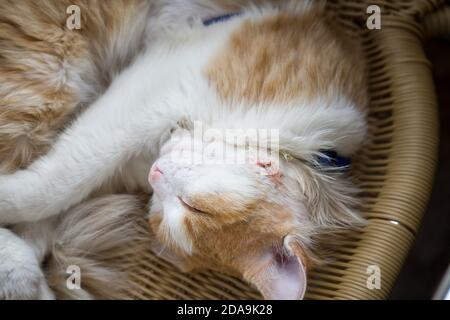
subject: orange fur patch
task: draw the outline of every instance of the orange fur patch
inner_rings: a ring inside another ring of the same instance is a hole
[[[232,35],[228,43],[209,64],[206,73],[208,78],[224,101],[230,102],[243,100],[252,104],[263,102],[288,102],[300,97],[307,102],[317,98],[331,99],[337,95],[342,95],[352,100],[362,108],[366,106],[366,92],[363,56],[359,45],[343,35],[329,17],[320,9],[311,9],[301,15],[292,15],[284,13],[255,22],[246,21]]]
[[[259,267],[253,263],[261,254],[275,248],[280,250],[283,245],[283,239],[286,235],[295,233],[296,219],[291,211],[282,206],[260,200],[255,206],[247,211],[243,210],[240,219],[233,214],[234,222],[230,223],[230,215],[223,214],[227,208],[234,204],[220,202],[216,203],[216,208],[221,208],[221,214],[215,215],[206,215],[184,210],[184,223],[185,229],[194,247],[194,253],[191,257],[175,246],[171,246],[170,237],[161,226],[162,220],[161,214],[155,213],[150,216],[149,224],[157,239],[178,255],[184,258],[184,263],[195,269],[200,269],[204,268],[213,269],[233,275],[245,273],[252,274],[256,271],[252,269]],[[306,255],[301,256],[306,265]]]
[[[111,80],[110,74],[114,74],[130,60],[129,56],[119,57],[124,61],[112,61],[110,73],[102,72],[106,51],[111,49],[111,45],[128,24],[132,23],[145,4],[146,0],[116,0],[112,6],[107,1],[89,0],[49,0],[27,1],[1,0],[0,6],[0,172],[9,172],[28,165],[39,155],[44,154],[81,104],[80,89],[73,84],[78,77],[96,77],[95,82],[105,89]],[[79,5],[81,13],[81,30],[68,30],[65,25],[69,15],[65,12],[70,5]]]

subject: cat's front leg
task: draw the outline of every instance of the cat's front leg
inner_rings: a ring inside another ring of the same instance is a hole
[[[138,130],[133,130],[127,121],[133,121],[122,118],[125,123],[120,124],[113,116],[105,119],[90,113],[82,116],[67,132],[63,134],[50,152],[39,159],[28,168],[9,175],[0,176],[0,225],[13,224],[24,222],[37,221],[63,212],[84,199],[112,176],[135,154],[145,148],[145,136],[141,136]]]
[[[18,171],[10,175],[0,176],[0,225],[14,224],[22,222],[37,221],[60,213],[83,200],[92,192],[100,187],[136,154],[148,147],[147,140],[153,124],[145,122],[145,117],[134,112],[127,113],[114,110],[115,104],[123,102],[106,99],[101,101],[83,114],[58,140],[50,152],[33,163],[29,168]],[[109,105],[113,110],[107,110]]]
[[[54,295],[48,286],[40,266],[38,258],[32,247],[19,237],[7,229],[0,228],[0,300],[9,299],[54,299]]]
[[[178,113],[166,104],[167,91],[173,78],[166,76],[164,82],[159,75],[148,71],[156,68],[147,57],[143,58],[121,74],[104,94],[77,119],[60,137],[48,154],[35,161],[30,167],[7,176],[0,176],[0,225],[34,221],[56,215],[85,199],[124,167],[134,157],[157,148],[162,136],[177,120],[174,115]],[[147,172],[142,173],[145,177]]]

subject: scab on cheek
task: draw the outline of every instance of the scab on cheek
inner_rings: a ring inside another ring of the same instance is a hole
[[[282,175],[280,172],[278,172],[275,174],[270,176],[271,179],[275,185],[279,187],[283,186]]]

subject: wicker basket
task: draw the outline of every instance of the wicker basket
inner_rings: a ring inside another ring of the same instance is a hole
[[[368,225],[359,232],[352,232],[343,240],[331,263],[310,273],[307,299],[382,299],[388,296],[414,239],[427,203],[432,185],[437,158],[438,132],[438,117],[430,64],[424,54],[422,41],[426,36],[450,33],[450,12],[443,1],[400,0],[392,1],[357,1],[336,0],[328,2],[328,9],[334,12],[351,36],[358,37],[363,43],[369,64],[371,100],[369,120],[370,132],[369,141],[356,157],[352,172],[361,182],[363,189],[361,196],[364,202],[363,211],[369,221]],[[127,265],[131,266],[134,289],[128,295],[133,299],[257,299],[261,297],[257,291],[240,280],[212,272],[185,274],[178,271],[175,267],[144,249],[127,258]],[[367,6],[375,3],[381,7],[381,30],[369,30],[366,26]],[[372,265],[379,266],[381,273],[381,289],[371,289],[367,288],[367,268]]]

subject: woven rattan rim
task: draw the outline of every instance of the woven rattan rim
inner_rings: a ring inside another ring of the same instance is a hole
[[[364,46],[369,64],[371,101],[369,118],[370,136],[367,143],[358,155],[353,168],[353,173],[361,182],[363,189],[361,196],[364,202],[363,211],[370,223],[359,232],[353,232],[343,241],[330,264],[313,271],[310,276],[306,299],[382,299],[388,296],[413,241],[430,194],[437,158],[438,132],[438,114],[430,64],[423,53],[422,40],[427,36],[450,33],[450,10],[444,7],[444,1],[399,0],[395,1],[359,1],[335,0],[328,3],[328,9],[336,14],[351,36],[359,37]],[[240,280],[212,272],[182,273],[169,263],[155,256],[145,248],[124,259],[130,271],[133,288],[127,295],[133,299],[257,299],[261,296],[252,288]],[[364,26],[367,18],[366,8],[372,4],[380,5],[382,17],[381,30],[369,30]],[[379,266],[381,273],[381,288],[369,289],[366,284],[368,277],[367,268],[372,265]]]

